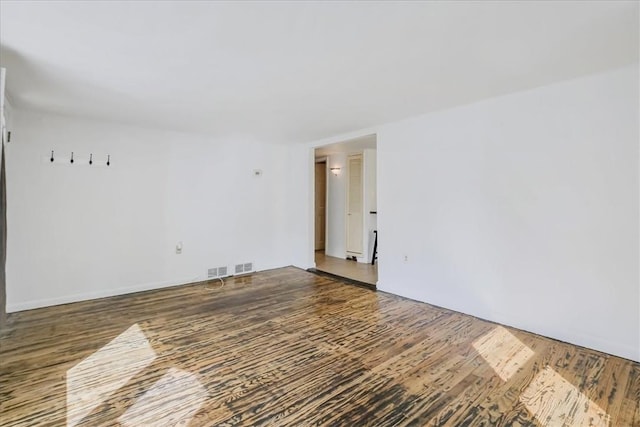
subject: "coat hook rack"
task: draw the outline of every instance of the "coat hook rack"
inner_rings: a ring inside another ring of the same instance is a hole
[[[53,166],[64,164],[80,168],[90,166],[92,169],[112,166],[111,159],[111,155],[96,153],[88,153],[84,154],[81,152],[70,151],[69,157],[66,157],[63,152],[61,156],[59,151],[56,158],[56,150],[48,150],[46,155],[43,154],[40,158],[42,162],[51,164]]]

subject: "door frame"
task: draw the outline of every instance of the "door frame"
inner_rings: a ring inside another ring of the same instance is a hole
[[[325,234],[324,251],[325,255],[328,245],[328,217],[327,213],[329,210],[329,172],[328,157],[326,156],[315,158],[315,149],[314,147],[313,180],[313,229],[314,227],[313,246],[312,244],[315,255],[315,223],[316,219],[315,208],[315,165],[318,163],[325,163]]]

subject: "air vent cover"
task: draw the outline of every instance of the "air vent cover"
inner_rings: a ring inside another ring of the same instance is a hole
[[[222,267],[219,267],[218,270],[218,276],[220,277],[224,277],[228,275],[227,268],[226,266]]]
[[[248,263],[235,264],[235,274],[241,274],[251,272],[253,272],[253,263],[250,262]]]
[[[209,268],[208,271],[208,278],[214,278],[218,276],[218,268]]]

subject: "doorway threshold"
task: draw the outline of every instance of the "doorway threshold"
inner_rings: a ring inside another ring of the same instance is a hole
[[[365,288],[376,292],[376,285],[349,278],[347,277],[341,276],[314,268],[308,268],[307,271],[318,275],[327,277],[347,283],[353,285]]]

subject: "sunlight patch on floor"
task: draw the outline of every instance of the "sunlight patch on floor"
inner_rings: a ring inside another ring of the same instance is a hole
[[[580,427],[584,426],[605,427],[610,426],[610,417],[607,413],[551,368],[547,366],[544,370],[537,375],[526,390],[520,395],[520,400],[534,417],[545,427],[567,427],[571,426]]]
[[[194,415],[205,401],[207,394],[195,375],[175,368],[171,369],[128,409],[118,420],[125,427],[152,426],[156,427],[187,426]]]
[[[503,327],[498,326],[486,334],[474,341],[472,345],[475,349],[493,369],[500,378],[506,382],[514,374],[534,355],[533,351],[519,340]]]
[[[67,371],[67,426],[72,427],[77,424],[116,391],[123,386],[135,375],[154,361],[156,354],[138,325],[135,324],[94,353]]]

